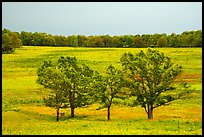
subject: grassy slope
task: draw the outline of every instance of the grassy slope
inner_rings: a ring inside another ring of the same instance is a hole
[[[183,66],[184,70],[183,74],[179,78],[192,84],[193,87],[196,88],[196,92],[184,100],[179,100],[168,106],[163,106],[154,110],[154,120],[150,121],[148,120],[144,110],[140,107],[129,107],[113,105],[111,109],[111,121],[107,122],[106,119],[106,109],[96,110],[98,103],[84,108],[76,108],[76,118],[68,118],[70,111],[69,109],[61,110],[65,112],[65,116],[59,123],[55,122],[55,109],[44,107],[41,102],[42,96],[46,94],[46,92],[40,85],[36,84],[36,70],[46,59],[57,60],[61,55],[74,56],[80,61],[84,62],[92,68],[103,74],[104,75],[109,64],[122,68],[118,62],[119,62],[121,55],[125,52],[137,53],[141,50],[148,50],[146,49],[136,49],[126,48],[128,49],[110,48],[99,49],[93,48],[68,48],[62,47],[58,48],[50,47],[25,47],[16,50],[15,54],[3,54],[2,57],[2,118],[2,130],[3,134],[202,134],[202,53],[202,48],[167,48],[157,49],[165,53],[165,55],[170,56],[175,63],[178,63]]]

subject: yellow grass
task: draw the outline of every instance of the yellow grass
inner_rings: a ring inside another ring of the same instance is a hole
[[[16,50],[14,54],[6,54],[2,55],[2,133],[5,134],[147,134],[145,135],[154,134],[202,134],[202,53],[202,48],[162,48],[157,50],[164,52],[166,55],[171,57],[173,62],[182,65],[184,69],[182,75],[178,77],[178,80],[186,81],[193,85],[198,90],[193,94],[191,95],[185,100],[176,101],[168,106],[162,106],[155,109],[153,114],[154,116],[153,120],[148,120],[144,108],[138,106],[136,107],[118,106],[114,104],[111,107],[111,120],[107,123],[107,109],[95,110],[101,105],[95,104],[86,107],[76,108],[75,111],[75,118],[69,118],[70,114],[70,109],[60,109],[60,111],[65,113],[65,117],[60,117],[60,121],[56,123],[56,110],[45,106],[41,103],[33,103],[28,101],[37,100],[42,100],[42,97],[46,94],[46,90],[40,85],[35,82],[37,78],[36,73],[37,68],[48,58],[57,60],[61,55],[68,56],[75,56],[77,60],[85,62],[93,69],[105,74],[108,65],[111,64],[121,69],[119,62],[121,55],[125,52],[137,53],[141,50],[145,51],[148,49],[122,48],[102,48],[98,49],[94,48],[81,48],[59,47],[33,47],[25,46],[22,48]],[[37,62],[37,65],[32,65]]]

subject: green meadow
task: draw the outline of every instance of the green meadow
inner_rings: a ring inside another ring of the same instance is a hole
[[[20,134],[27,135],[40,135],[44,134],[48,135],[55,134],[63,134],[67,135],[72,134],[96,134],[111,135],[120,134],[143,135],[159,134],[160,135],[177,135],[181,134],[190,135],[202,135],[202,48],[158,48],[157,50],[163,52],[172,59],[173,63],[180,64],[183,68],[183,73],[176,79],[179,81],[189,82],[196,91],[183,99],[174,101],[169,105],[159,107],[154,110],[154,116],[153,120],[148,120],[145,111],[142,107],[138,106],[131,107],[120,104],[118,100],[113,100],[114,103],[111,108],[111,120],[107,122],[107,112],[106,108],[100,110],[96,110],[100,105],[96,103],[92,105],[75,109],[75,117],[70,119],[70,109],[60,109],[60,112],[64,112],[66,116],[60,117],[60,122],[56,122],[56,110],[45,106],[42,98],[47,95],[47,91],[40,85],[36,83],[37,75],[37,68],[41,66],[45,60],[50,60],[57,61],[60,56],[75,56],[79,62],[87,64],[91,68],[104,75],[105,75],[107,67],[111,64],[118,68],[122,68],[120,61],[120,57],[126,52],[138,53],[142,50],[146,51],[146,48],[87,48],[59,47],[23,46],[22,48],[16,49],[15,53],[9,54],[2,54],[2,135],[9,135]]]

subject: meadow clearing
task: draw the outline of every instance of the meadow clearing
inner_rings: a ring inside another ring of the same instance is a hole
[[[196,91],[184,99],[175,101],[171,105],[158,107],[154,111],[154,116],[153,120],[148,120],[144,109],[139,106],[131,107],[114,103],[111,108],[111,120],[107,122],[107,112],[106,108],[99,110],[95,109],[100,105],[96,103],[96,104],[75,109],[75,118],[69,118],[70,114],[70,109],[60,109],[60,111],[65,113],[65,116],[60,118],[60,122],[56,122],[56,110],[52,108],[47,107],[43,104],[42,97],[46,95],[46,90],[40,85],[36,83],[37,76],[36,72],[38,67],[42,65],[44,60],[58,60],[60,56],[75,56],[77,60],[85,63],[93,69],[105,75],[107,67],[111,64],[118,68],[122,68],[119,62],[121,57],[124,52],[129,52],[136,53],[142,50],[146,50],[148,49],[136,48],[85,48],[63,47],[45,47],[23,46],[22,48],[18,49],[12,54],[3,54],[2,57],[2,135],[13,134],[22,134],[27,135],[40,134],[88,134],[128,134],[141,135],[170,134],[168,135],[183,134],[192,135],[197,134],[202,135],[202,48],[159,48],[158,50],[163,52],[172,59],[173,62],[179,64],[183,67],[183,73],[178,78],[178,80],[187,81]]]

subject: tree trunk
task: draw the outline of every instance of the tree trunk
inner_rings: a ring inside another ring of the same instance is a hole
[[[74,108],[75,110],[74,103],[74,93],[70,91],[69,94],[69,98],[71,111],[71,117],[74,117]]]
[[[57,108],[57,119],[56,119],[58,122],[59,118],[59,108]]]
[[[148,109],[148,119],[153,119],[153,106],[149,106],[151,107]]]
[[[108,106],[108,110],[107,117],[109,121],[110,119],[110,106]]]
[[[74,109],[76,108],[72,107],[71,108],[71,117],[74,117]]]

